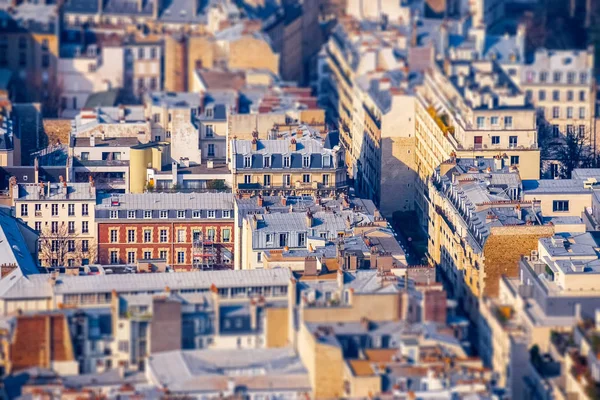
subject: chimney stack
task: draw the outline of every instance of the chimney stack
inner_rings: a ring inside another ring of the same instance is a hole
[[[307,228],[311,228],[313,225],[313,216],[310,210],[306,212],[306,222]]]
[[[90,134],[89,143],[91,147],[95,147],[95,136],[92,132],[92,134]]]
[[[295,152],[297,149],[297,142],[295,138],[292,138],[290,142],[290,151]]]
[[[252,150],[253,152],[257,151],[257,138],[253,138],[251,144],[252,142]]]
[[[261,194],[259,194],[257,198],[257,203],[258,207],[263,207],[263,198]]]

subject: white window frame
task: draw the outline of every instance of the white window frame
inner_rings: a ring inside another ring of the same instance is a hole
[[[168,210],[161,210],[160,213],[160,219],[167,219],[168,217]]]
[[[136,211],[134,210],[128,210],[127,214],[127,218],[130,219],[135,219],[136,217]]]
[[[144,219],[152,219],[152,211],[150,210],[144,210]]]
[[[178,210],[177,213],[177,218],[180,219],[185,219],[185,210]]]
[[[216,211],[214,210],[207,210],[207,218],[211,219],[215,219],[216,217]]]
[[[231,210],[222,210],[222,218],[231,218]]]
[[[201,211],[199,210],[193,210],[192,213],[192,218],[196,219],[200,219],[201,217]]]
[[[118,210],[110,210],[110,219],[118,219]]]

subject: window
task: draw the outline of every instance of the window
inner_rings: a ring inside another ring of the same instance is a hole
[[[491,124],[492,126],[496,126],[499,125],[499,117],[497,116],[492,116],[490,119]]]
[[[210,228],[208,229],[207,230],[207,237],[209,241],[214,241],[215,239],[215,235],[216,233],[214,228]]]
[[[476,118],[477,128],[481,129],[484,128],[485,124],[485,117],[480,116]]]
[[[144,235],[144,243],[150,243],[152,240],[152,233],[151,229],[145,229],[143,233]]]
[[[192,213],[192,218],[197,219],[201,218],[201,214],[200,210],[193,210]]]
[[[263,157],[263,168],[269,168],[271,165],[271,157],[267,155],[266,155],[264,156]]]
[[[136,262],[136,252],[134,251],[129,251],[128,254],[127,258],[127,262],[130,264],[132,264]]]
[[[266,233],[265,238],[267,244],[272,244],[273,242],[273,234],[267,234]]]
[[[143,59],[145,55],[145,51],[143,50],[146,50],[142,47],[139,47],[138,50],[138,59]]]
[[[546,93],[545,90],[539,90],[538,95],[539,102],[540,101],[545,101],[546,97]]]
[[[482,148],[483,142],[483,137],[481,136],[474,136],[474,148],[478,149]]]
[[[284,156],[283,159],[283,167],[285,168],[289,168],[290,166],[290,156]]]
[[[82,221],[82,233],[89,233],[89,225],[88,221]]]
[[[172,122],[172,113],[168,113],[168,122]]]
[[[575,81],[575,75],[577,75],[573,72],[569,72],[568,74],[567,72],[567,83],[569,84],[573,84]]]
[[[231,218],[231,211],[229,210],[223,210],[222,213],[222,218]]]
[[[271,176],[269,175],[264,175],[263,178],[263,185],[266,187],[270,187],[271,183]]]
[[[160,229],[159,234],[159,240],[162,244],[163,243],[167,242],[168,238],[168,234],[167,229]]]
[[[144,251],[143,254],[143,259],[148,260],[152,258],[152,252],[150,251]]]
[[[118,231],[116,229],[112,229],[110,232],[110,243],[117,243],[118,241]]]
[[[251,168],[251,157],[249,156],[245,156],[244,159],[244,168]]]
[[[164,260],[168,259],[167,258],[167,252],[166,250],[163,250],[159,251],[159,259]]]
[[[53,221],[51,224],[51,233],[58,233],[58,223],[57,221]]]
[[[207,213],[207,218],[213,219],[216,218],[216,214],[215,210],[208,210]]]
[[[322,182],[323,186],[327,187],[328,185],[329,187],[329,174],[323,174],[322,178]]]
[[[303,167],[306,168],[310,167],[310,156],[303,156]]]
[[[23,67],[26,66],[27,62],[27,60],[26,53],[22,52],[20,52],[19,55],[19,66]]]
[[[581,119],[585,119],[586,117],[586,111],[585,107],[580,107],[579,110],[579,118]]]
[[[129,210],[127,214],[127,218],[130,219],[134,219],[136,218],[136,214],[135,210]]]
[[[554,72],[553,77],[554,84],[555,83],[560,83],[562,78],[562,73],[557,71],[558,72]]]
[[[160,115],[159,113],[155,113],[154,115],[153,113],[153,119],[154,123],[159,123],[160,121]]]
[[[177,256],[177,262],[180,264],[185,263],[185,252],[183,251],[178,251]]]
[[[205,135],[207,138],[211,138],[214,137],[214,133],[215,133],[213,125],[206,125],[205,130]]]
[[[573,107],[567,107],[567,117],[568,119],[572,119],[573,117]]]
[[[553,203],[553,212],[568,212],[569,210],[569,201],[567,200],[554,200]]]
[[[177,218],[182,219],[186,218],[185,217],[185,210],[178,210],[177,213]]]
[[[181,229],[177,230],[177,242],[179,243],[183,243],[187,240],[186,239],[185,229]]]
[[[514,165],[516,166],[519,165],[519,156],[511,156],[510,159],[511,166]]]
[[[500,144],[500,136],[492,136],[491,139],[492,145],[496,145]]]
[[[67,248],[68,252],[74,252],[75,250],[75,241],[73,240],[68,240],[67,243]]]
[[[509,148],[513,148],[517,147],[518,143],[518,136],[509,136]]]
[[[35,222],[35,230],[39,232],[41,232],[42,228],[42,223],[38,221],[39,222]]]
[[[552,100],[555,101],[559,101],[560,99],[560,92],[558,90],[554,90],[552,93]]]
[[[110,251],[110,264],[117,264],[119,260],[118,257],[118,251],[114,250]]]
[[[580,82],[581,84],[585,84],[587,83],[588,75],[586,72],[581,72],[580,75]]]
[[[208,152],[208,157],[214,157],[215,155],[215,145],[213,144],[208,144],[207,148]]]
[[[560,108],[556,106],[554,107],[553,108],[553,118],[560,118]]]
[[[75,222],[73,221],[69,221],[68,224],[68,233],[72,234],[75,233]]]
[[[110,219],[117,219],[118,217],[118,211],[114,210],[111,210],[110,213]]]
[[[166,210],[161,210],[159,214],[159,217],[162,219],[167,219],[168,217],[168,211]]]
[[[207,107],[205,111],[205,114],[207,118],[213,118],[214,113],[212,112],[214,111],[212,107]]]
[[[34,207],[35,211],[35,216],[39,216],[43,215],[41,213],[41,204],[37,203],[36,203]]]
[[[298,246],[305,246],[306,244],[306,233],[302,232],[300,233],[298,233]]]
[[[310,183],[311,179],[310,174],[303,174],[303,183]]]
[[[155,47],[151,47],[150,50],[150,59],[156,59],[157,57],[157,49]]]
[[[291,184],[291,175],[289,174],[284,174],[283,177],[283,185],[286,186],[290,186]]]
[[[244,175],[244,183],[246,184],[250,184],[251,182],[251,175]]]
[[[287,233],[283,233],[279,235],[279,246],[282,247],[287,246],[288,244],[288,237]]]
[[[151,77],[150,79],[149,88],[150,90],[155,91],[157,88],[157,81],[156,77]]]
[[[331,157],[328,155],[324,155],[322,161],[324,169],[330,167],[331,163]]]
[[[144,218],[147,219],[151,219],[152,217],[152,211],[148,210],[145,210],[144,213]]]
[[[504,119],[504,124],[506,129],[512,128],[513,124],[513,120],[512,116],[505,116]]]
[[[51,209],[51,215],[54,216],[58,216],[58,204],[52,204]]]
[[[585,130],[585,125],[579,125],[578,128],[578,134],[580,138],[584,138],[585,137],[585,133],[586,129]]]
[[[171,138],[171,133],[168,129],[166,132],[165,130],[165,137],[167,138]]]
[[[86,240],[82,240],[81,243],[82,251],[87,252],[89,249],[89,240],[85,239]]]
[[[21,216],[28,216],[28,205],[26,204],[21,204]]]
[[[539,79],[542,83],[546,82],[548,77],[548,73],[546,71],[542,71],[541,73],[540,71]]]
[[[135,233],[136,233],[135,229],[129,229],[128,232],[128,243],[135,243]]]
[[[222,234],[222,241],[226,243],[230,242],[231,232],[231,230],[229,229],[223,229]]]
[[[160,135],[155,135],[154,140],[154,141],[159,142],[161,139]]]
[[[586,91],[583,90],[579,92],[579,101],[585,101],[586,99]]]
[[[567,101],[573,101],[574,99],[574,95],[573,91],[569,90],[568,92],[567,90]]]
[[[566,126],[567,130],[566,128],[567,134],[572,134],[570,135],[574,134],[574,126],[571,124],[570,124]]]

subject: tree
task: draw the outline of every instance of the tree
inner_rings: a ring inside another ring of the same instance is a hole
[[[207,189],[216,190],[223,190],[227,189],[227,187],[224,180],[220,179],[213,179],[215,180],[211,180],[207,181]]]
[[[561,178],[570,178],[573,170],[577,168],[586,168],[593,167],[595,163],[595,158],[587,137],[589,135],[582,135],[572,132],[568,132],[564,139],[564,144],[556,149],[557,159],[562,164]]]
[[[69,231],[67,225],[62,222],[57,225],[46,226],[41,232],[39,242],[39,257],[43,266],[81,266],[86,259],[89,264],[95,262],[97,255],[97,244],[94,239],[82,238],[77,234]]]

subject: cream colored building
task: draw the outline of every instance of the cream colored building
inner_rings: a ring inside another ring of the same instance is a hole
[[[493,61],[457,61],[446,59],[436,62],[431,70],[426,73],[423,87],[417,95],[416,110],[416,162],[419,179],[417,183],[418,194],[417,199],[418,211],[423,215],[428,215],[427,192],[427,181],[435,168],[451,157],[495,159],[500,158],[502,163],[518,170],[521,179],[539,179],[540,155],[537,139],[537,130],[535,110],[527,104],[524,94],[506,73]]]
[[[68,183],[63,181],[55,184],[48,183],[32,184],[18,184],[12,187],[13,205],[15,212],[15,216],[24,222],[32,229],[40,233],[40,250],[39,254],[41,265],[48,266],[52,265],[59,266],[64,262],[70,266],[84,265],[95,262],[97,252],[96,229],[94,213],[96,201],[96,189],[93,183]]]

